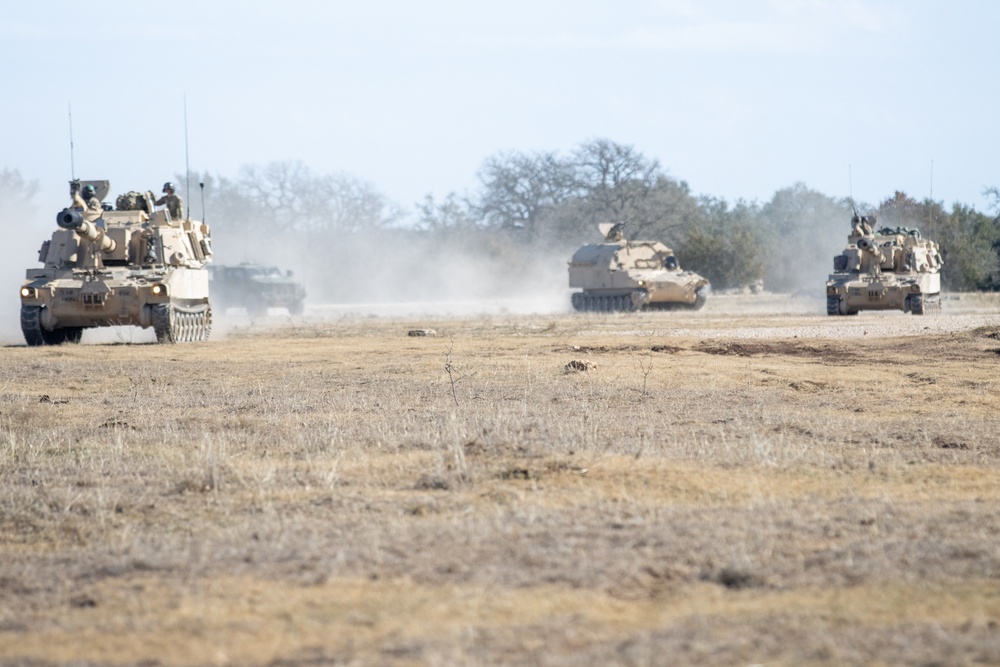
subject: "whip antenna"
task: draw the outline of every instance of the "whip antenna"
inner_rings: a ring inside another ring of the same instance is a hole
[[[933,227],[933,181],[934,161],[935,160],[931,159],[930,168],[930,180],[929,205],[927,206],[928,212],[928,225]]]
[[[185,147],[185,197],[189,203],[190,201],[190,173],[189,162],[188,139],[188,127],[186,103],[186,93],[183,97],[184,125]],[[187,214],[187,219],[190,220],[190,206],[189,204]]]
[[[204,182],[200,182],[199,185],[201,191],[202,215],[202,223],[207,225],[206,221],[207,217],[205,210],[205,199],[204,190],[205,186]]]
[[[68,102],[69,130],[70,146],[71,168],[71,179],[75,180],[74,148],[71,102]]]

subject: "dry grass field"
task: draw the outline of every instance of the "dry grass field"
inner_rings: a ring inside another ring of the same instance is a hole
[[[266,325],[233,319],[213,342],[172,346],[102,342],[44,348],[0,347],[0,665],[752,665],[1000,665],[1000,308],[972,298],[948,302],[938,318],[866,313],[852,319],[782,311],[780,299],[752,310],[727,310],[725,297],[698,313],[449,317],[271,317]],[[434,329],[436,336],[407,336],[411,329]]]

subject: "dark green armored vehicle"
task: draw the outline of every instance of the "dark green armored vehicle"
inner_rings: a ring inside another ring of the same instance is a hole
[[[291,271],[281,272],[277,267],[246,263],[233,266],[209,266],[209,284],[212,300],[219,312],[224,312],[229,308],[244,308],[249,316],[265,316],[269,308],[286,308],[291,315],[301,315],[304,311],[306,292],[304,286],[293,278]]]

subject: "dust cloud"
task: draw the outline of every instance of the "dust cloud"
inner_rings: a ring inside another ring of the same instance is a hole
[[[0,301],[0,345],[23,345],[24,341],[20,327],[20,299],[19,290],[24,279],[26,268],[41,268],[42,264],[37,261],[39,250],[43,242],[51,237],[52,231],[56,229],[56,214],[67,204],[61,204],[48,209],[24,209],[4,210],[4,219],[7,232],[4,243],[0,246],[0,276],[3,287],[3,297]]]
[[[814,298],[821,307],[825,307],[825,284],[833,268],[833,257],[841,253],[847,243],[847,238],[851,230],[851,209],[845,206],[841,208],[829,208],[801,211],[791,220],[779,225],[765,252],[765,289],[771,292],[784,293],[803,298]]]
[[[306,285],[307,316],[320,316],[324,313],[360,312],[380,314],[462,315],[493,312],[532,313],[569,312],[567,263],[573,251],[519,250],[516,244],[500,239],[485,240],[480,236],[458,239],[438,238],[410,229],[385,229],[335,237],[291,238],[278,245],[264,236],[234,235],[230,230],[213,227],[214,263],[221,266],[249,262],[278,267],[281,271],[292,270],[295,279]]]

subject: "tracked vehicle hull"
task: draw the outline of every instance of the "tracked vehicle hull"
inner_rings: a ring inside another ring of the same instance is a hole
[[[662,243],[653,241],[627,241],[602,227],[602,232],[609,236],[604,243],[585,245],[576,252],[569,264],[569,287],[583,290],[571,294],[571,304],[575,310],[583,312],[633,312],[645,310],[701,309],[707,301],[710,291],[709,281],[695,272],[682,270],[673,251]]]
[[[835,274],[830,276],[827,286],[827,314],[832,316],[841,315],[853,315],[866,310],[898,310],[916,315],[935,314],[941,310],[940,279],[937,274],[920,276],[884,276],[861,279],[855,279]]]
[[[198,222],[171,220],[165,211],[154,211],[149,197],[135,192],[118,198],[128,209],[103,212],[98,220],[84,220],[79,213],[67,208],[56,217],[60,228],[43,244],[38,256],[45,268],[27,270],[21,289],[21,329],[28,346],[79,343],[84,329],[115,326],[134,326],[153,329],[160,343],[207,341],[211,331],[212,317],[206,263],[212,258],[208,227]],[[107,193],[107,181],[93,181],[101,186],[101,193]]]
[[[650,290],[639,287],[625,290],[586,290],[571,294],[571,304],[577,312],[634,312],[642,310],[675,310],[680,309],[699,310],[707,303],[709,289],[707,284],[695,287],[689,283],[681,284],[659,285],[651,296]]]

